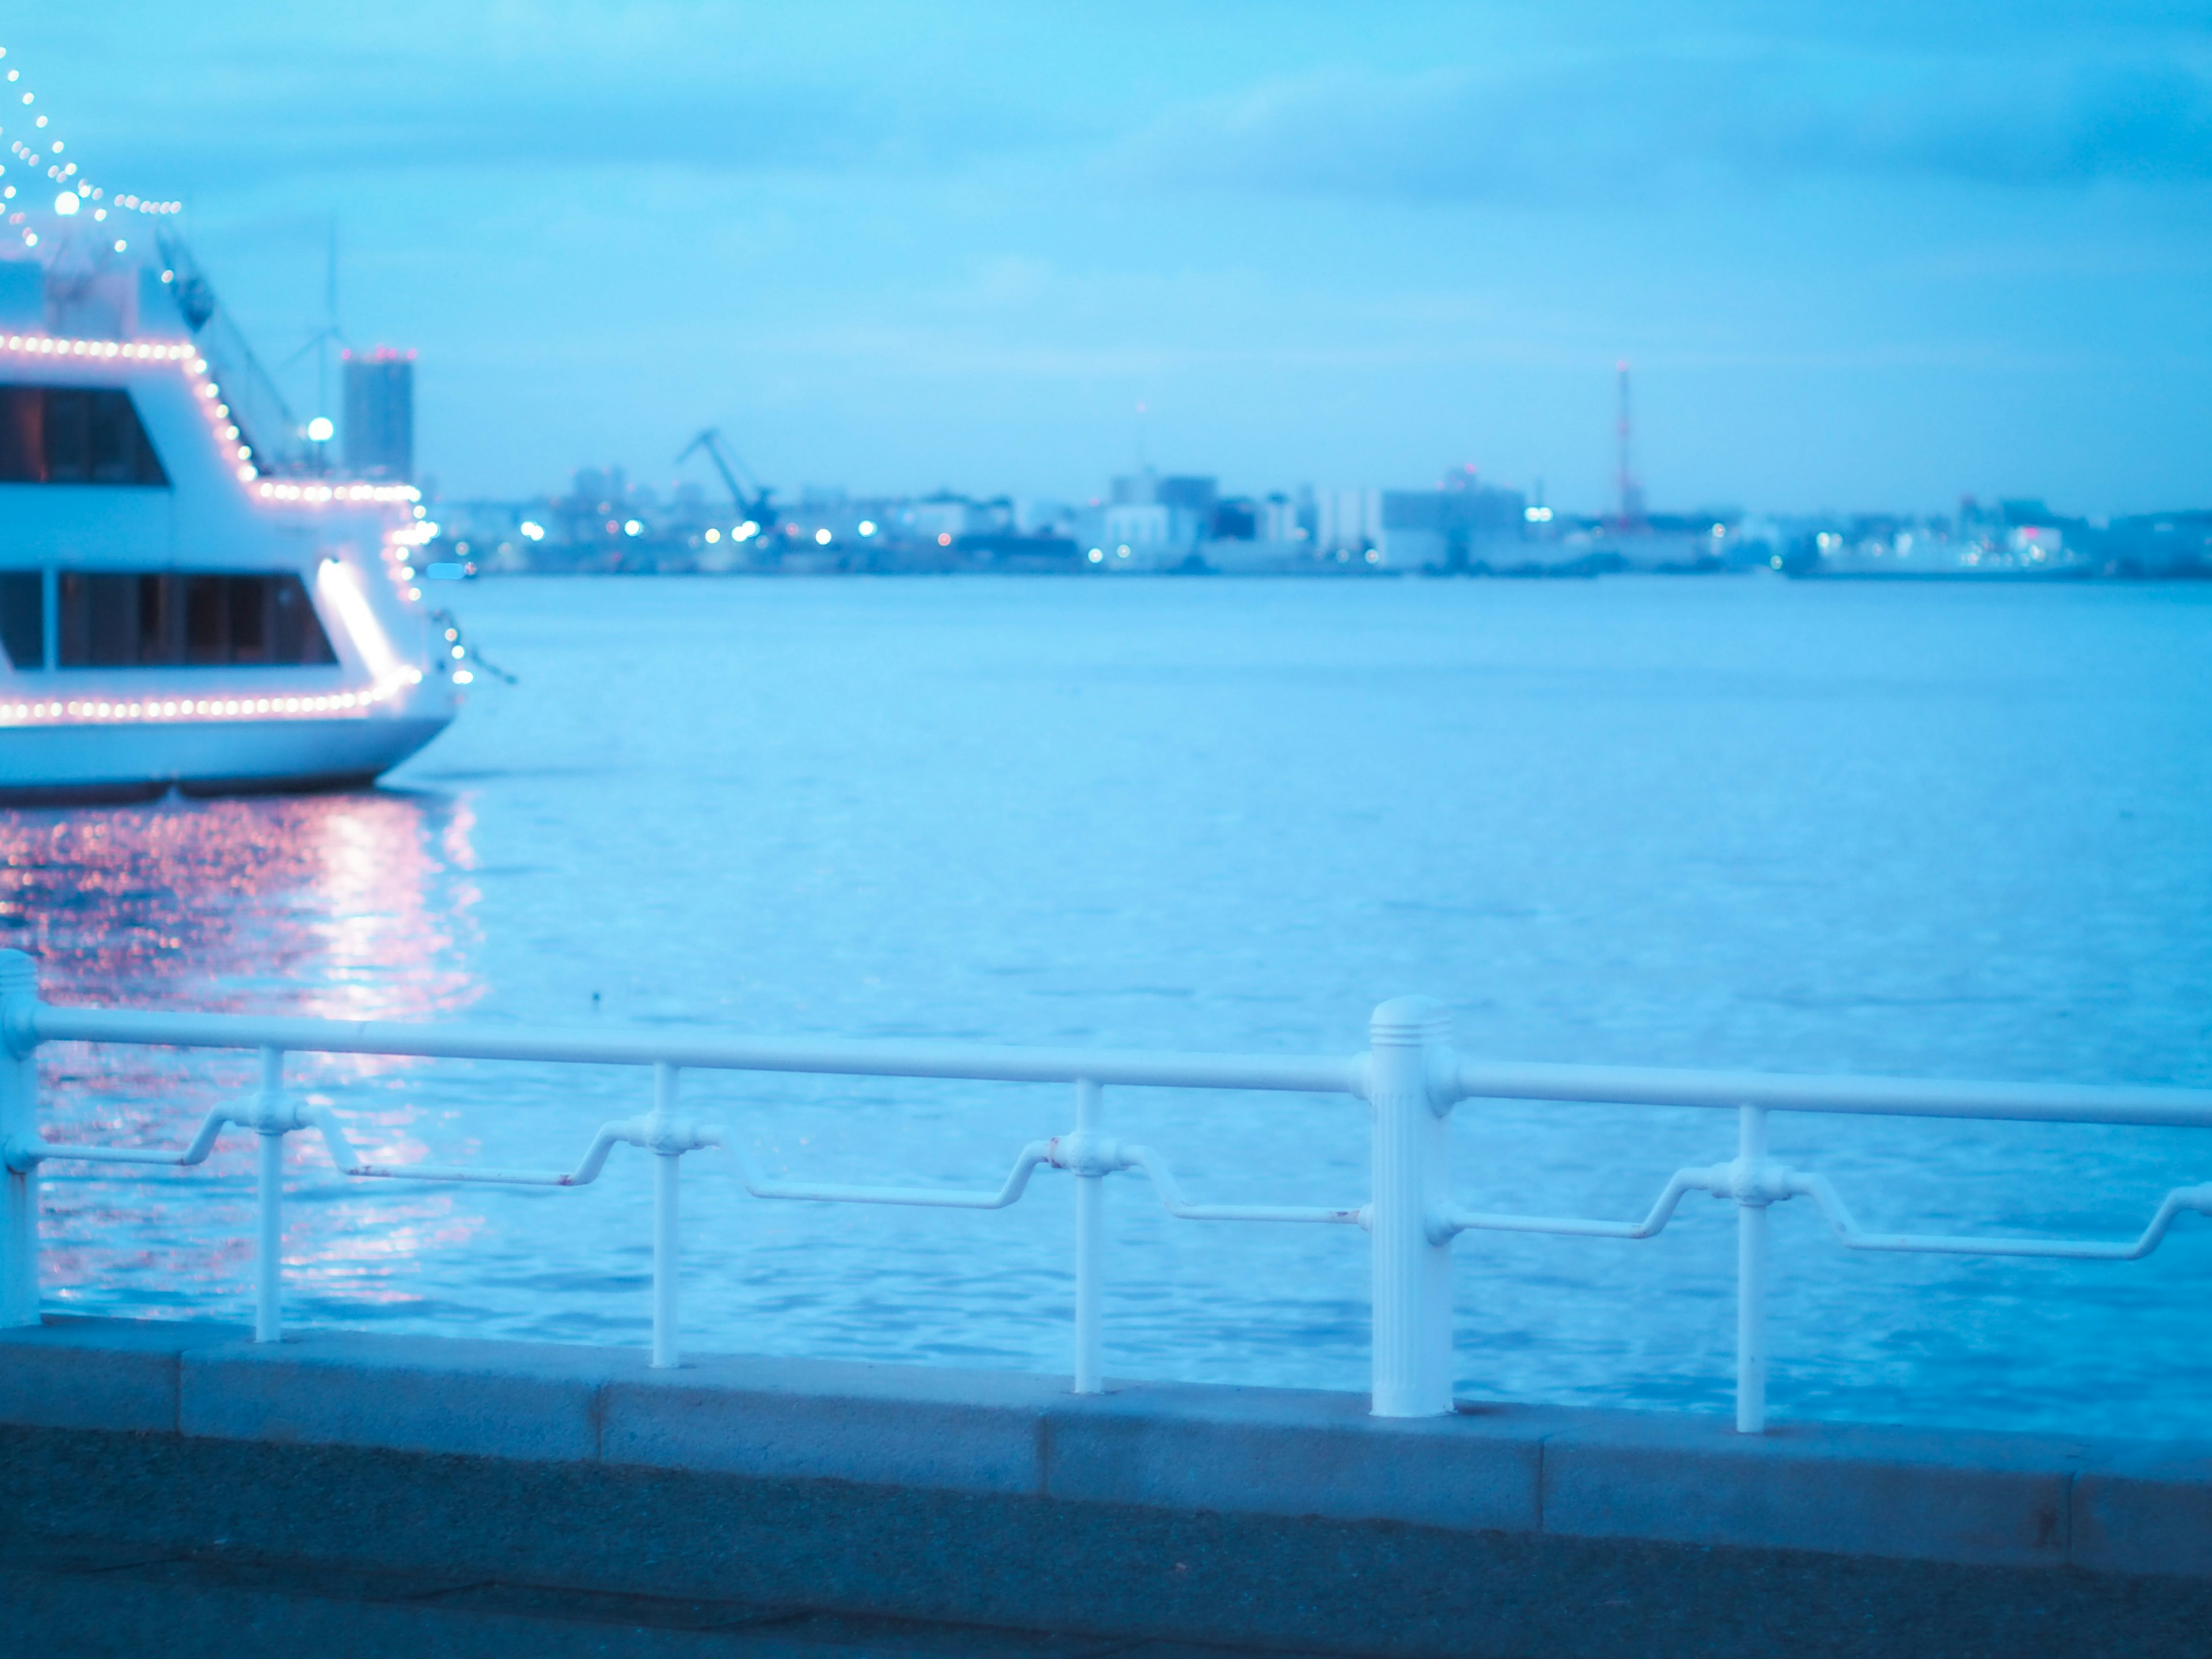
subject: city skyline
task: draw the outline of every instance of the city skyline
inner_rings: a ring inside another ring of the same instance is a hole
[[[5,43],[103,175],[186,200],[191,241],[273,368],[294,360],[321,325],[331,222],[341,240],[339,316],[353,343],[418,349],[418,465],[455,495],[524,494],[586,459],[665,478],[687,436],[712,423],[781,491],[967,489],[1079,498],[1136,461],[1218,474],[1231,489],[1418,483],[1458,465],[1581,511],[1612,499],[1613,363],[1637,366],[1638,471],[1654,507],[1946,510],[1961,495],[2041,495],[2069,513],[2125,514],[2197,503],[2212,347],[2201,295],[2212,267],[2212,79],[2202,25],[2155,8],[1807,13],[1781,24],[1710,5],[1695,27],[1590,5],[1540,19],[1415,8],[1346,22],[1325,11],[1128,12],[1106,22],[849,7],[801,19],[719,7],[510,8],[475,18],[401,4],[371,18],[273,21],[232,6],[188,21],[100,6],[20,27]],[[287,388],[312,402],[313,363],[292,361]]]

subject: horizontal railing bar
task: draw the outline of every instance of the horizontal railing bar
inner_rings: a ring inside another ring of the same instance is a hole
[[[889,1076],[981,1081],[1066,1083],[1085,1079],[1105,1085],[1362,1094],[1364,1060],[1024,1048],[873,1040],[811,1041],[652,1032],[585,1033],[524,1027],[361,1022],[58,1006],[39,1003],[22,1016],[34,1038],[204,1048],[275,1048],[290,1052],[374,1054],[407,1057],[632,1065],[853,1076]]]
[[[1662,1105],[1735,1109],[1747,1105],[1796,1112],[2170,1127],[2212,1127],[2212,1091],[2168,1087],[2014,1084],[1860,1077],[1836,1077],[1461,1060],[1453,1073],[1454,1097],[1650,1106]]]
[[[35,1039],[560,1063],[678,1066],[684,1068],[1035,1083],[1091,1082],[1122,1085],[1364,1094],[1365,1059],[1026,1048],[883,1040],[813,1041],[637,1031],[581,1033],[539,1028],[344,1021],[59,1006],[39,1003],[21,1015]],[[1747,1104],[1786,1111],[2171,1127],[2212,1127],[2212,1089],[1997,1083],[1459,1060],[1449,1078],[1454,1097],[1734,1109]]]

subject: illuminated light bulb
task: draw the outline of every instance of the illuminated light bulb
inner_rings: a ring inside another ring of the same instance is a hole
[[[307,434],[311,441],[316,442],[326,442],[333,437],[335,429],[333,422],[325,416],[317,416],[307,423]]]
[[[64,216],[71,216],[78,212],[82,204],[81,199],[73,190],[64,190],[57,196],[54,204],[54,210]]]

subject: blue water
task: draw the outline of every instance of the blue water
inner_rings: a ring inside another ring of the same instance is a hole
[[[1376,1000],[1415,990],[1449,1003],[1461,1048],[1496,1057],[2212,1085],[2212,590],[2181,586],[1907,587],[1743,578],[1543,582],[660,579],[485,580],[459,594],[470,630],[521,683],[483,685],[456,728],[372,794],[8,815],[7,915],[56,1000],[383,1016],[1348,1054]],[[2212,1221],[2185,1217],[2157,1255],[2124,1266],[1847,1254],[1803,1202],[1776,1212],[1771,1392],[1776,1414],[2168,1435],[2212,1431]],[[687,1160],[685,1322],[691,1347],[1066,1370],[1072,1208],[1063,1177],[993,1215],[761,1203],[705,1158]],[[287,1231],[294,1316],[326,1324],[637,1343],[646,1332],[649,1198],[642,1157],[619,1152],[599,1187],[561,1192],[349,1186],[303,1147]],[[1455,1248],[1461,1387],[1485,1396],[1725,1409],[1733,1363],[1733,1209],[1699,1198],[1655,1242],[1466,1236]],[[1175,1223],[1133,1178],[1110,1186],[1109,1368],[1121,1375],[1363,1388],[1366,1378],[1366,1241],[1356,1230]],[[1776,1154],[1830,1175],[1869,1227],[2133,1235],[2168,1187],[2212,1178],[2206,1133],[1778,1118]],[[1069,1127],[1060,1089],[686,1075],[687,1098],[779,1169],[824,1179],[995,1182],[1024,1141]],[[250,1272],[251,1148],[239,1137],[200,1172],[129,1180],[47,1167],[48,1293],[55,1306],[240,1315]],[[646,1103],[639,1073],[301,1058],[295,1076],[387,1156],[566,1165],[600,1122]],[[1481,1207],[1638,1215],[1674,1167],[1732,1156],[1734,1123],[1717,1114],[1470,1103],[1455,1116],[1456,1189]],[[1364,1197],[1364,1109],[1343,1098],[1109,1091],[1110,1126],[1166,1153],[1192,1194],[1227,1201],[1357,1203]],[[59,1047],[46,1054],[49,1133],[171,1143],[251,1069],[237,1058]]]

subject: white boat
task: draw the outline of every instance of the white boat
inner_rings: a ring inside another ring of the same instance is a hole
[[[75,209],[11,211],[0,237],[0,802],[36,802],[360,785],[428,743],[453,717],[471,671],[451,620],[425,606],[417,562],[433,533],[410,484],[331,477],[235,330],[155,204],[80,186]]]

